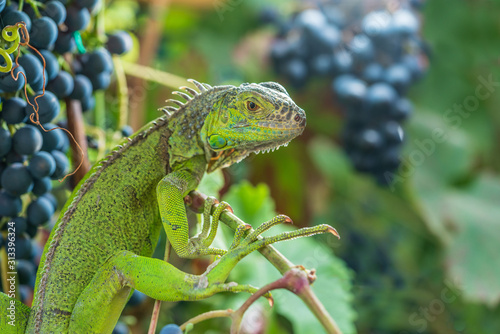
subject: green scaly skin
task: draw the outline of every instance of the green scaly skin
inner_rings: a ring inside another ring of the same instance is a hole
[[[246,84],[239,86],[211,86],[191,80],[199,90],[183,87],[189,94],[178,92],[187,102],[171,101],[180,107],[165,106],[166,115],[145,126],[103,161],[98,162],[76,188],[67,203],[45,246],[36,281],[34,302],[28,317],[27,307],[17,302],[16,326],[9,326],[5,315],[0,322],[0,333],[111,333],[132,291],[136,289],[155,299],[166,301],[199,300],[223,291],[253,293],[257,288],[224,282],[232,269],[245,255],[268,244],[297,237],[329,232],[337,234],[331,226],[323,225],[259,239],[259,234],[273,226],[288,220],[286,216],[278,216],[258,228],[256,232],[245,237],[242,229],[238,230],[229,251],[209,247],[216,233],[219,214],[228,207],[226,203],[219,203],[211,222],[205,218],[201,233],[197,236],[189,238],[184,197],[196,188],[205,172],[228,166],[255,152],[272,150],[286,144],[303,131],[306,122],[305,113],[291,99],[283,87],[276,83]],[[156,246],[162,225],[173,248],[180,257],[191,258],[212,254],[223,255],[211,265],[203,275],[193,275],[180,271],[168,263],[151,257]],[[4,311],[12,300],[3,293],[0,297],[0,306]],[[214,201],[208,201],[204,214],[208,218]]]

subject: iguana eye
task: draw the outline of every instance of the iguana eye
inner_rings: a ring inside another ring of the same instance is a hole
[[[250,111],[255,111],[259,109],[261,107],[252,101],[247,101],[247,109]]]

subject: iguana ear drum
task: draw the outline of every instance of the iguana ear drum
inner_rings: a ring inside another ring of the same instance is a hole
[[[259,83],[259,85],[264,87],[272,89],[285,94],[288,96],[290,96],[289,95],[285,88],[281,85],[275,82],[262,82],[264,83]]]

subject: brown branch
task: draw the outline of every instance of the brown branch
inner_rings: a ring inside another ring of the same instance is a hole
[[[67,100],[66,105],[67,121],[68,131],[74,136],[75,142],[70,137],[70,143],[72,151],[72,156],[73,166],[78,166],[82,158],[82,153],[79,148],[83,151],[83,161],[81,166],[71,178],[72,187],[75,187],[90,169],[90,164],[87,152],[87,141],[85,131],[81,105],[79,101],[75,100]],[[76,146],[75,140],[80,147]]]

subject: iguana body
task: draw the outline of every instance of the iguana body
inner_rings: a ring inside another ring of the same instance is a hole
[[[0,333],[110,333],[134,288],[156,299],[173,301],[202,299],[221,291],[255,291],[252,287],[224,283],[231,270],[242,257],[266,244],[299,236],[336,231],[325,225],[258,240],[257,235],[275,224],[285,221],[284,216],[278,216],[239,243],[238,237],[229,252],[209,247],[217,230],[217,218],[211,228],[206,220],[200,236],[189,239],[186,215],[183,197],[196,188],[204,173],[236,162],[253,152],[272,149],[285,144],[303,131],[305,124],[305,113],[296,106],[282,87],[276,83],[244,84],[239,87],[229,86],[212,87],[193,81],[200,91],[184,88],[195,97],[182,93],[177,93],[187,100],[186,104],[172,100],[179,108],[165,107],[174,114],[161,117],[146,126],[104,160],[96,164],[75,189],[47,242],[37,275],[34,300],[26,327],[20,309],[15,328],[7,324],[3,316],[0,325]],[[173,249],[182,257],[192,258],[211,254],[224,255],[201,276],[190,275],[161,260],[151,258],[163,225]],[[6,295],[1,295],[0,302],[2,307],[10,302]],[[216,207],[218,214],[227,206]],[[243,234],[241,230],[236,233],[240,239]]]

